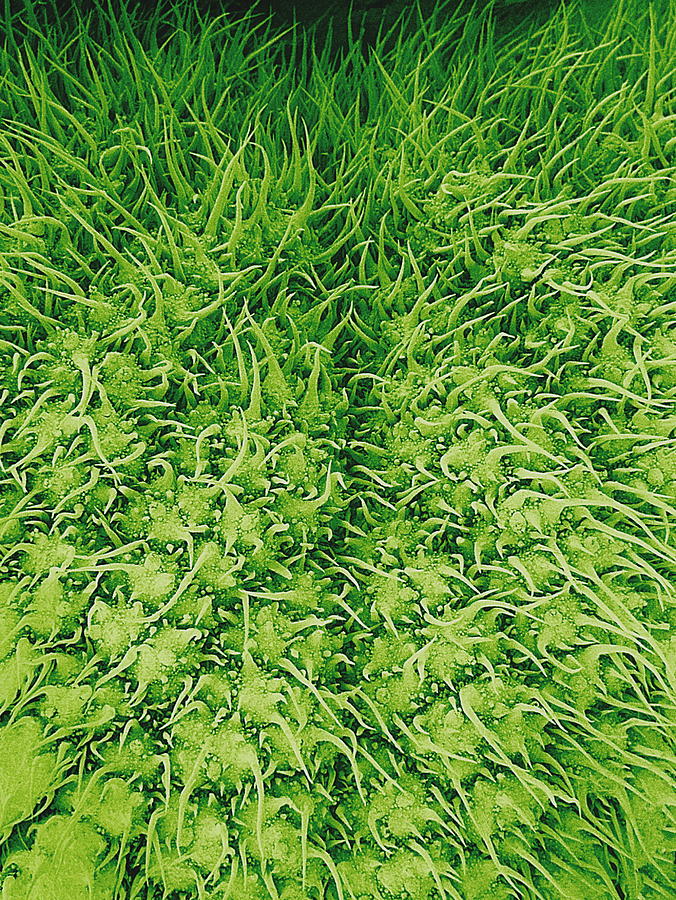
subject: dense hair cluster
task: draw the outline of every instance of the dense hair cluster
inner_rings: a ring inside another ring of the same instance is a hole
[[[510,13],[479,1],[406,12],[368,47],[356,39],[339,50],[298,29],[282,34],[256,12],[208,18],[190,3],[55,12],[30,2],[20,18],[5,12],[0,60],[0,853],[0,893],[3,900],[667,900],[676,896],[675,612],[676,420],[676,125],[674,0],[619,0],[610,7],[566,0],[556,10]]]

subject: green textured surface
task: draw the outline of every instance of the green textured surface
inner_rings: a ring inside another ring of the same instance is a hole
[[[529,15],[491,16],[487,6],[447,4],[340,46],[304,27],[280,37],[277,24],[195,12],[189,5],[55,13],[48,3],[0,13],[0,862],[0,900],[672,900],[676,893],[674,517],[676,513],[676,101],[671,70],[676,51],[675,2],[562,3]]]

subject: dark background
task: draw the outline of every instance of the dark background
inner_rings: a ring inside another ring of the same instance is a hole
[[[323,45],[325,34],[332,33],[331,46],[336,50],[347,45],[349,35],[358,36],[364,47],[374,44],[381,29],[387,31],[403,12],[405,20],[417,20],[416,8],[419,4],[423,16],[440,3],[449,10],[455,7],[472,8],[473,0],[368,0],[185,0],[185,6],[197,6],[202,20],[230,13],[236,18],[249,11],[263,20],[271,16],[273,26],[286,30],[296,22],[301,29],[315,26],[319,45]],[[65,28],[72,13],[86,14],[104,7],[114,11],[124,6],[140,15],[134,17],[140,22],[157,12],[157,7],[182,6],[181,0],[0,0],[0,40],[8,22],[12,22],[12,30],[30,44],[35,42],[37,33],[41,32],[58,18]],[[544,18],[563,0],[476,0],[477,4],[493,2],[496,17],[504,28],[530,14]],[[616,0],[585,0],[585,6],[595,7],[611,5]],[[91,26],[96,27],[96,15]]]

